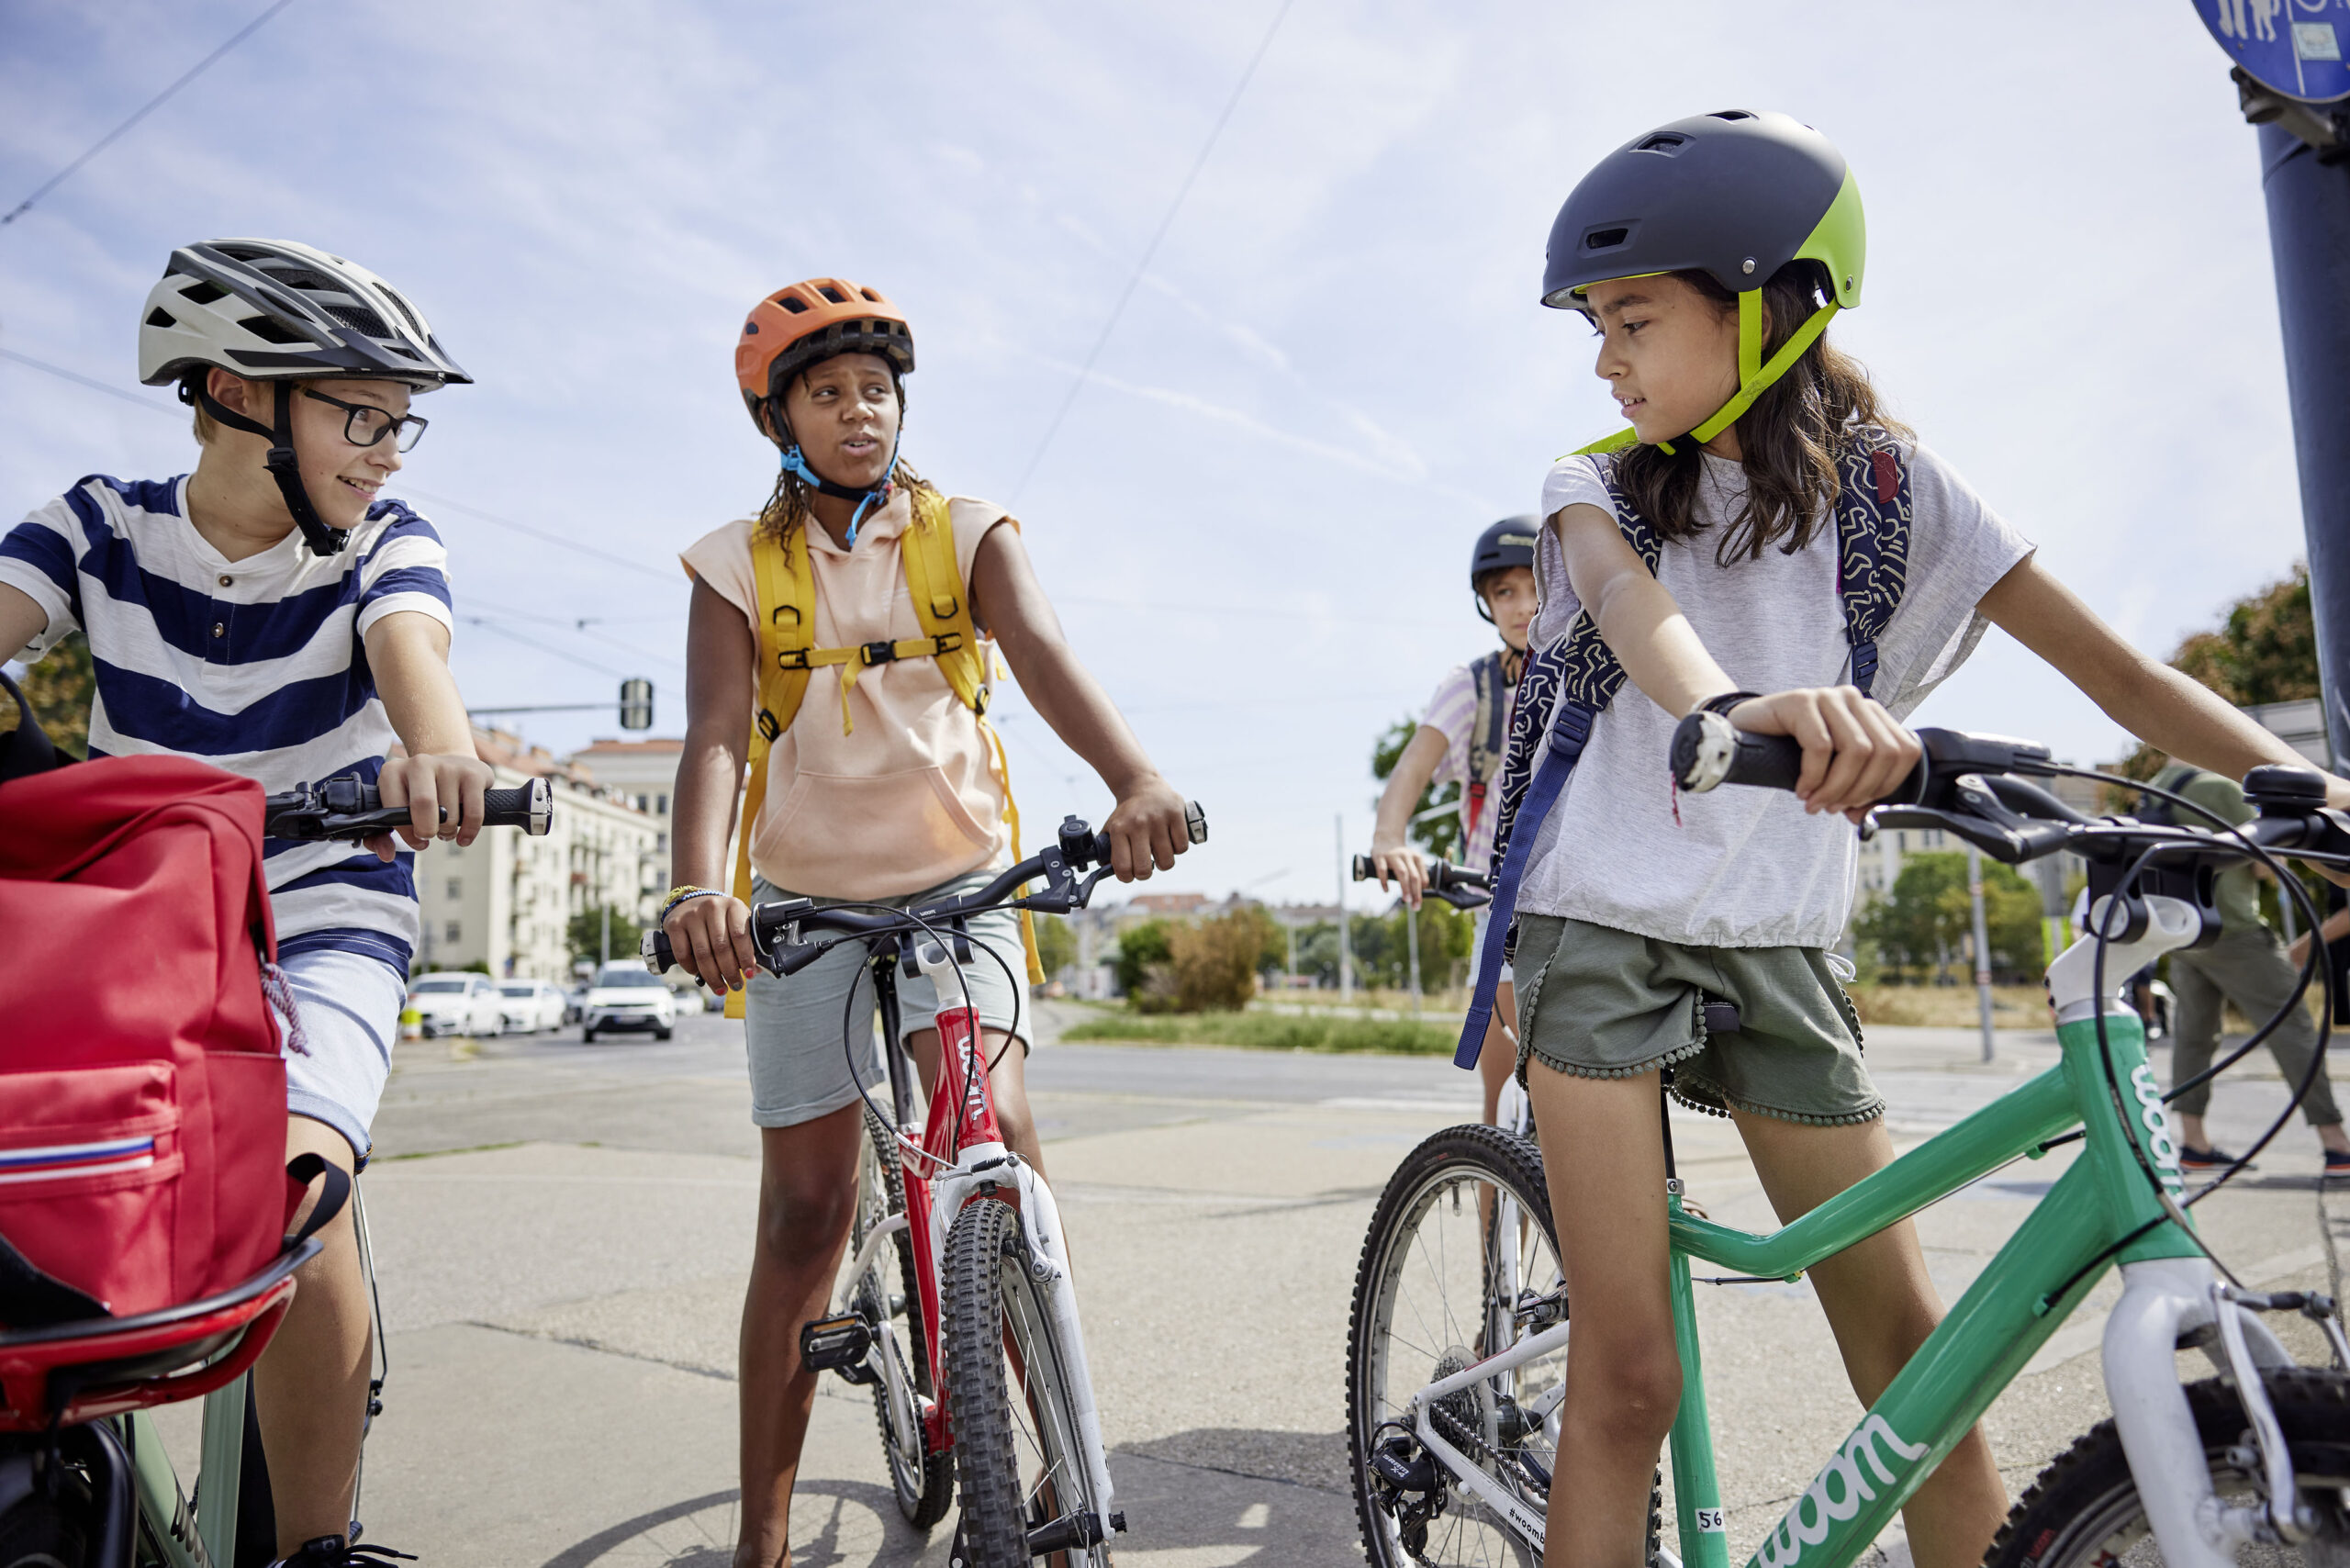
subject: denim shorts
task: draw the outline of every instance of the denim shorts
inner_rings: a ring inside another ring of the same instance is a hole
[[[1528,972],[1517,988],[1520,1079],[1529,1058],[1575,1076],[1617,1079],[1671,1067],[1675,1098],[1695,1109],[1724,1115],[1736,1109],[1801,1123],[1841,1126],[1873,1120],[1886,1108],[1863,1062],[1859,1020],[1821,950],[1792,946],[1723,948],[1679,944],[1576,920],[1525,913],[1519,916],[1517,960]],[[1704,1013],[1707,1002],[1727,1002],[1738,1009],[1737,1029],[1710,1031]]]
[[[372,1148],[370,1127],[388,1077],[391,1054],[407,993],[406,978],[379,958],[341,950],[318,947],[283,958],[280,962],[295,996],[306,1053],[285,1052],[289,1112],[321,1122],[343,1136],[363,1165]]]
[[[786,978],[762,972],[747,984],[745,1020],[755,1126],[787,1128],[830,1114],[887,1081],[874,1024],[876,1002],[865,944],[851,941],[834,947],[815,963]],[[1033,1026],[1025,1016],[1025,960],[1016,912],[997,909],[968,922],[974,960],[961,970],[983,1027],[1027,1036]],[[927,976],[907,978],[901,968],[896,980],[902,1036],[934,1027],[940,1002]],[[907,897],[862,901],[900,909],[935,902],[982,888],[998,873],[983,869]],[[756,877],[753,890],[755,903],[794,896]],[[820,905],[856,902],[822,899]]]

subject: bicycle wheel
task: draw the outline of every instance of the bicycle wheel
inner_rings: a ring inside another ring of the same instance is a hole
[[[1373,1568],[1538,1568],[1541,1554],[1490,1503],[1445,1471],[1413,1433],[1407,1406],[1414,1393],[1566,1317],[1566,1304],[1539,1150],[1528,1140],[1496,1127],[1462,1125],[1438,1132],[1408,1155],[1381,1196],[1360,1257],[1350,1314],[1347,1398],[1350,1469],[1366,1553]],[[1517,1504],[1539,1518],[1546,1510],[1567,1361],[1563,1348],[1450,1394],[1431,1411],[1431,1425]],[[1651,1490],[1647,1561],[1656,1562],[1661,1494]]]
[[[1017,1211],[999,1199],[979,1196],[966,1204],[948,1233],[944,1295],[945,1369],[962,1497],[957,1568],[1029,1568],[1040,1550],[1066,1551],[1069,1568],[1107,1568],[1110,1526],[1093,1495],[1066,1393],[1066,1358],[1077,1348],[1061,1345],[1035,1278]],[[1085,1545],[1089,1515],[1103,1539]]]
[[[920,1400],[934,1396],[934,1384],[915,1276],[914,1239],[909,1228],[901,1228],[873,1258],[850,1291],[851,1307],[873,1328],[879,1353],[893,1360],[896,1377],[882,1376],[871,1385],[878,1427],[901,1515],[915,1529],[926,1530],[945,1516],[953,1496],[951,1455],[928,1451],[920,1409]],[[858,1201],[851,1244],[851,1258],[860,1253],[867,1235],[891,1216],[905,1213],[901,1164],[890,1129],[868,1104],[864,1113],[866,1137],[860,1162]]]
[[[2153,1538],[2112,1419],[2095,1427],[2045,1469],[2009,1517],[1986,1559],[1986,1568],[2145,1568],[2165,1561]],[[2350,1515],[2344,1488],[2350,1487],[2350,1377],[2325,1370],[2291,1368],[2265,1371],[2264,1380],[2289,1452],[2302,1500],[2318,1518],[2318,1539],[2300,1546],[2262,1545],[2238,1547],[2233,1562],[2262,1568],[2292,1564],[2350,1566]],[[2187,1393],[2219,1497],[2228,1504],[2252,1504],[2265,1496],[2255,1459],[2249,1471],[2242,1464],[2252,1443],[2241,1402],[2225,1383],[2214,1377],[2188,1385]]]

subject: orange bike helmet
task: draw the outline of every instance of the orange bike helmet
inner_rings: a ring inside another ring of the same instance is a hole
[[[764,431],[775,436],[759,419],[762,404],[779,398],[790,376],[818,361],[848,353],[868,353],[885,357],[900,378],[915,368],[911,329],[903,314],[878,292],[834,276],[792,284],[759,301],[748,314],[735,350],[735,370],[746,409]]]

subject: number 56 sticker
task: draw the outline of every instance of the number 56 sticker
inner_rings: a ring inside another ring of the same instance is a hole
[[[1725,1533],[1724,1511],[1718,1507],[1699,1507],[1695,1510],[1695,1527],[1700,1532],[1712,1533]]]

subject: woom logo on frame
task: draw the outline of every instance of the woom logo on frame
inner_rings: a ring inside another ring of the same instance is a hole
[[[1890,1450],[1898,1464],[1917,1461],[1929,1451],[1928,1446],[1906,1442],[1882,1416],[1872,1413],[1864,1418],[1838,1453],[1822,1469],[1761,1547],[1756,1559],[1765,1568],[1792,1568],[1801,1561],[1805,1548],[1823,1542],[1832,1524],[1853,1518],[1863,1502],[1874,1501],[1877,1495],[1862,1468],[1863,1460],[1879,1484],[1891,1489],[1896,1484],[1896,1470],[1886,1462],[1885,1451]]]

